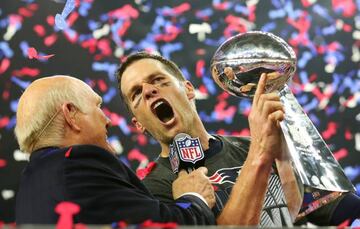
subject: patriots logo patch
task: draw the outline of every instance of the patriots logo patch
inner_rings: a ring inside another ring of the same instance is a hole
[[[238,167],[227,168],[223,168],[218,170],[211,176],[209,178],[212,184],[223,184],[227,182],[232,183],[230,184],[235,184],[237,178],[241,170],[242,166],[238,166]]]

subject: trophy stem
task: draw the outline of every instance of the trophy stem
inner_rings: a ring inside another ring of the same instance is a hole
[[[333,191],[355,191],[354,187],[345,174],[341,167],[332,154],[330,150],[315,127],[298,102],[287,85],[285,85],[283,89],[279,92],[281,102],[283,103],[285,110],[285,118],[280,124],[288,148],[288,152],[296,173],[300,178],[302,183],[306,186],[322,190]]]

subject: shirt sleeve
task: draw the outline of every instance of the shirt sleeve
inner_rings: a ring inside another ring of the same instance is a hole
[[[94,153],[85,152],[80,149],[70,154],[72,155],[64,160],[66,160],[64,171],[65,191],[68,200],[78,204],[81,209],[79,214],[75,216],[78,222],[90,224],[106,224],[114,222],[124,221],[130,224],[139,224],[146,220],[151,220],[155,222],[174,222],[179,224],[192,225],[197,225],[214,224],[215,220],[211,211],[203,201],[197,197],[192,195],[185,195],[170,204],[165,204],[154,198],[140,181],[130,170],[114,157],[106,151]]]

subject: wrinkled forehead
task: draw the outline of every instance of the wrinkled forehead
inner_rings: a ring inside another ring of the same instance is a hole
[[[124,96],[126,96],[128,91],[133,87],[141,83],[141,82],[145,82],[148,78],[155,74],[160,73],[165,73],[169,75],[171,75],[164,64],[158,60],[149,58],[145,58],[147,59],[143,59],[137,60],[130,64],[123,73],[122,75],[121,82],[121,90]]]

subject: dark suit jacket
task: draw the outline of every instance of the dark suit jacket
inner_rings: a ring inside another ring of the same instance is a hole
[[[69,201],[80,205],[81,210],[74,218],[74,223],[99,224],[107,224],[124,220],[130,224],[137,224],[149,219],[158,222],[176,222],[180,224],[214,224],[214,217],[208,207],[197,197],[190,195],[183,196],[172,204],[164,204],[155,199],[131,170],[106,150],[93,145],[78,145],[68,148],[45,148],[32,153],[29,163],[23,172],[16,203],[16,224],[55,224],[58,219],[58,215],[54,210],[57,204],[63,201]],[[180,203],[191,203],[190,207],[184,208]]]

